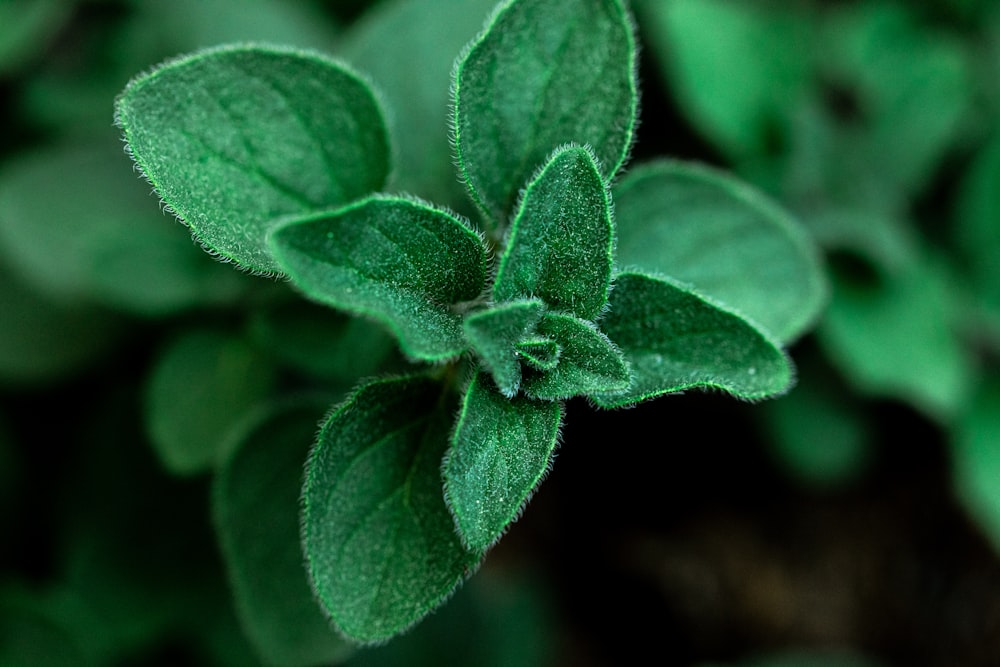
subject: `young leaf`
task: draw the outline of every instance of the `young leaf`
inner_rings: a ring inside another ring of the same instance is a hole
[[[268,664],[289,667],[306,667],[337,662],[350,652],[350,648],[331,627],[314,597],[303,565],[299,533],[299,503],[302,487],[303,465],[324,409],[310,402],[274,406],[261,412],[245,424],[234,437],[232,452],[213,480],[213,514],[241,622],[250,640]]]
[[[588,321],[594,319],[607,302],[613,260],[614,236],[609,197],[591,153],[586,148],[570,146],[556,152],[528,185],[512,227],[506,250],[501,258],[494,288],[494,299],[499,302],[517,299],[540,298],[552,308],[573,314]]]
[[[659,161],[631,171],[615,188],[615,214],[618,235],[617,252],[619,266],[644,272],[667,275],[695,286],[701,292],[754,320],[783,342],[801,335],[816,318],[825,302],[826,286],[817,250],[796,221],[764,196],[730,176],[707,167],[670,161]]]
[[[460,315],[453,306],[480,296],[486,277],[485,249],[479,237],[464,223],[443,211],[409,199],[380,196],[369,198],[336,211],[319,213],[286,222],[274,231],[269,243],[276,265],[311,298],[354,313],[372,316],[387,324],[398,337],[404,351],[415,358],[437,360],[458,355],[466,349]]]
[[[556,444],[563,411],[561,404],[555,401],[539,402],[521,396],[511,399],[501,395],[484,373],[477,373],[468,387],[452,443],[444,463],[445,495],[463,541],[472,552],[480,553],[494,543],[517,516],[547,471]]]
[[[506,302],[486,310],[470,314],[464,321],[465,334],[486,370],[491,374],[501,392],[510,398],[517,393],[521,381],[520,342],[532,332],[542,317],[545,307],[540,300]]]
[[[172,61],[130,82],[117,101],[116,116],[135,161],[169,207],[189,225],[197,238],[210,250],[255,272],[277,272],[264,241],[276,219],[282,216],[342,205],[382,187],[388,172],[388,141],[380,107],[371,89],[360,77],[336,62],[311,52],[256,46],[231,46],[207,50]]]
[[[210,470],[225,454],[224,447],[229,429],[261,401],[272,388],[274,372],[266,358],[244,341],[221,331],[195,329],[171,342],[154,367],[146,388],[145,402],[147,431],[153,445],[165,467],[177,475],[192,475]]]
[[[480,555],[468,552],[460,542],[441,491],[441,464],[448,442],[452,404],[442,400],[442,386],[422,376],[370,381],[328,417],[308,463],[304,492],[303,544],[315,592],[342,633],[358,642],[371,643],[387,640],[417,622],[445,599],[476,564]]]
[[[625,160],[633,138],[637,106],[636,51],[631,19],[619,0],[509,0],[495,14],[485,32],[474,40],[456,64],[454,90],[454,135],[459,167],[475,201],[483,210],[492,229],[504,224],[512,211],[519,192],[537,166],[558,146],[572,142],[592,146],[603,177],[610,181]]]
[[[621,354],[610,340],[591,323],[563,314],[550,313],[545,316],[538,327],[538,333],[557,344],[559,352],[558,360],[553,369],[548,371],[526,374],[523,383],[524,393],[530,397],[543,400],[564,399],[579,395],[620,391],[629,387],[631,376]]]
[[[601,323],[602,329],[621,350],[635,378],[626,392],[594,395],[595,401],[604,408],[631,404],[663,394],[698,387],[722,389],[740,398],[753,399],[769,397],[787,391],[793,380],[790,361],[774,342],[742,318],[715,305],[695,293],[667,280],[636,273],[624,273],[617,277],[608,312]]]
[[[561,349],[556,341],[539,336],[533,336],[520,341],[516,346],[516,352],[532,367],[541,371],[551,371],[558,365]]]

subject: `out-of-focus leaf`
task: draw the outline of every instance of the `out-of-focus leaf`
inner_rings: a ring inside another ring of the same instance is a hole
[[[352,386],[361,378],[377,374],[388,364],[400,361],[400,355],[395,354],[396,341],[383,327],[367,319],[352,316],[297,297],[294,301],[274,304],[255,312],[250,322],[250,336],[257,345],[266,350],[280,361],[308,375]]]
[[[146,388],[146,431],[167,470],[180,475],[191,475],[209,470],[226,455],[224,448],[229,430],[272,390],[273,370],[267,357],[243,340],[218,330],[194,329],[184,333],[169,344],[154,366]]]
[[[994,377],[979,390],[962,413],[951,434],[951,457],[954,491],[964,507],[996,549],[1000,553],[1000,382]]]
[[[854,386],[864,393],[894,397],[908,402],[934,418],[945,421],[954,416],[967,397],[973,377],[971,363],[959,337],[958,306],[961,301],[948,268],[940,259],[928,256],[923,262],[913,264],[872,284],[866,284],[842,272],[835,275],[832,300],[817,330],[819,340],[829,355]]]
[[[665,80],[689,120],[707,137],[733,157],[740,158],[765,152],[786,133],[789,116],[806,90],[811,76],[810,24],[787,6],[772,9],[765,3],[735,2],[727,0],[640,0],[635,3],[643,34]]]
[[[74,3],[66,0],[6,0],[0,3],[0,76],[11,72],[42,51],[70,17]]]
[[[815,374],[816,369],[801,369],[796,389],[778,400],[766,402],[758,408],[768,437],[767,443],[778,463],[789,475],[805,486],[816,489],[838,488],[858,479],[863,473],[872,456],[872,441],[862,416],[846,396],[821,386]]]
[[[155,200],[149,196],[149,186],[137,178],[110,130],[106,141],[69,144],[35,151],[4,163],[0,174],[0,249],[9,263],[41,290],[61,298],[98,303],[144,315],[162,315],[197,304],[216,303],[230,299],[242,289],[243,281],[230,270],[204,256],[180,227],[158,212]]]
[[[165,202],[189,225],[197,238],[211,250],[251,271],[270,273],[278,271],[266,246],[266,237],[280,217],[340,206],[382,188],[389,171],[388,137],[380,105],[368,83],[346,67],[318,53],[279,47],[232,45],[205,50],[173,60],[131,81],[116,101],[116,118],[137,164]]]
[[[978,154],[963,179],[958,197],[956,214],[954,219],[956,239],[959,243],[965,260],[963,266],[968,273],[976,290],[983,300],[996,314],[1000,315],[1000,235],[1000,132]]]
[[[68,667],[87,664],[86,659],[75,642],[71,632],[61,625],[58,619],[51,618],[42,611],[23,604],[0,592],[0,663],[7,667]]]
[[[285,667],[306,667],[335,664],[347,656],[352,650],[328,622],[312,592],[304,565],[299,537],[300,509],[304,463],[314,440],[318,424],[328,405],[311,400],[266,409],[239,427],[232,437],[237,443],[228,449],[232,452],[213,479],[213,514],[241,622],[249,638],[268,664]]]
[[[382,646],[359,651],[346,663],[346,667],[439,667],[445,665],[474,665],[478,667],[542,667],[552,664],[557,655],[555,625],[547,604],[547,596],[551,596],[544,582],[508,568],[491,572],[489,560],[485,568],[464,584],[447,604],[411,631]]]
[[[868,145],[864,155],[875,167],[875,174],[885,183],[911,193],[926,183],[944,152],[961,133],[965,114],[969,112],[973,88],[968,57],[961,42],[945,33],[918,23],[905,4],[883,1],[836,6],[825,23],[825,50],[823,62],[835,84],[843,86],[857,97],[861,123],[866,132]]]
[[[667,275],[692,285],[700,291],[758,323],[784,343],[802,334],[815,320],[826,297],[826,286],[817,249],[796,220],[753,188],[725,174],[693,164],[660,161],[630,171],[615,188],[615,211],[618,228],[617,262],[620,267]]]
[[[449,141],[449,95],[453,62],[471,36],[481,29],[485,18],[496,4],[496,0],[391,0],[378,3],[345,34],[339,53],[376,83],[389,111],[387,119],[393,139],[395,166],[390,183],[393,191],[410,192],[432,201],[459,209],[468,208],[468,200],[464,189],[455,175],[452,148]]]
[[[327,51],[334,46],[337,38],[337,26],[328,12],[323,12],[320,3],[310,2],[289,3],[278,0],[254,0],[251,11],[243,0],[173,0],[169,3],[155,2],[137,2],[136,31],[159,43],[162,50],[168,53],[187,52],[227,43],[246,42],[266,42]]]
[[[100,358],[119,338],[121,323],[116,316],[89,305],[55,300],[25,284],[20,276],[13,273],[4,265],[0,265],[0,311],[3,321],[0,331],[0,383],[25,383],[38,384],[55,381],[78,371]]]

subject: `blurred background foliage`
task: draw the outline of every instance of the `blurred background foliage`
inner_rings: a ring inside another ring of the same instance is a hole
[[[133,172],[112,119],[113,100],[130,77],[180,53],[225,42],[257,39],[333,52],[372,78],[389,109],[397,162],[391,187],[469,212],[451,163],[446,114],[451,61],[488,15],[493,0],[252,0],[0,0],[0,520],[0,665],[289,665],[341,660],[348,665],[632,665],[651,654],[656,664],[774,666],[995,665],[1000,654],[1000,76],[1000,5],[989,0],[632,0],[642,51],[643,108],[632,165],[663,154],[725,167],[774,197],[795,214],[824,249],[831,286],[828,306],[815,331],[793,345],[799,387],[779,400],[749,406],[716,395],[671,396],[628,411],[604,413],[574,404],[554,470],[522,519],[451,602],[406,636],[380,648],[351,651],[334,641],[281,650],[262,578],[271,564],[296,562],[298,545],[274,557],[246,547],[239,501],[285,529],[297,520],[295,502],[261,504],[253,489],[295,489],[301,470],[285,455],[282,478],[263,479],[268,459],[252,459],[255,421],[287,394],[336,398],[363,376],[398,369],[402,362],[384,331],[301,301],[283,283],[244,276],[203,253]]]

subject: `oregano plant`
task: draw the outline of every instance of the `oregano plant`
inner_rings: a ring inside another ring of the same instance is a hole
[[[365,379],[322,420],[306,464],[302,493],[300,541],[312,594],[337,630],[362,644],[380,643],[407,629],[443,602],[476,567],[519,515],[550,467],[569,399],[582,396],[600,408],[615,408],[694,388],[720,390],[747,401],[777,396],[791,388],[794,371],[783,347],[809,328],[824,299],[816,252],[793,220],[774,204],[732,177],[707,167],[662,159],[623,173],[637,131],[637,47],[633,22],[624,0],[504,0],[454,63],[450,125],[457,171],[479,216],[473,220],[421,198],[389,189],[393,150],[379,94],[363,73],[318,53],[260,44],[225,45],[178,58],[132,80],[117,100],[116,115],[132,157],[161,198],[209,252],[250,272],[285,278],[308,299],[384,325],[412,365],[407,372]],[[265,459],[236,455],[240,468],[224,467],[216,512],[230,567],[241,577],[262,560],[227,522],[244,516],[239,480],[265,478]],[[254,452],[271,439],[309,434],[312,397],[300,408],[283,403],[281,425],[252,431]],[[248,613],[266,608],[267,586],[239,586]]]

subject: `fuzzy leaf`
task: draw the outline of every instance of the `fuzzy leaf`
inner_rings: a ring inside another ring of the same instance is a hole
[[[492,228],[503,226],[514,207],[519,192],[534,170],[559,146],[571,142],[593,146],[603,178],[610,180],[625,160],[633,138],[637,106],[636,51],[630,18],[619,0],[513,0],[504,3],[494,15],[485,32],[472,42],[456,66],[454,92],[454,132],[459,168],[475,201],[484,211]]]
[[[547,471],[556,444],[563,411],[560,403],[535,401],[522,396],[509,399],[500,394],[483,373],[477,373],[468,388],[451,447],[444,462],[445,495],[464,543],[474,552],[482,552],[499,539],[506,528],[515,519]]]
[[[256,272],[274,272],[278,270],[266,248],[266,236],[278,217],[341,205],[381,188],[388,172],[388,141],[381,110],[372,91],[363,80],[340,64],[314,53],[258,46],[214,48],[175,60],[131,81],[117,101],[116,114],[135,161],[166,203],[189,225],[197,238],[212,251]]]
[[[441,603],[477,563],[479,555],[468,552],[460,542],[441,491],[441,462],[448,443],[452,405],[441,400],[442,387],[428,378],[410,377],[371,381],[360,389],[332,414],[323,427],[308,464],[304,495],[303,543],[314,590],[336,625],[350,638],[364,643],[381,642],[405,630]]]
[[[627,391],[613,394],[594,395],[596,402],[605,408],[626,405],[667,393],[698,387],[722,389],[740,398],[757,399],[776,395],[788,390],[793,380],[790,362],[782,350],[763,333],[738,316],[715,305],[693,292],[667,280],[636,273],[625,273],[617,277],[608,312],[601,323],[602,329],[621,350],[633,373],[634,381]]]
[[[489,371],[501,392],[509,397],[517,393],[521,381],[520,342],[532,332],[542,317],[545,308],[541,300],[504,302],[490,309],[470,314],[464,321],[465,334],[484,367]]]
[[[494,299],[499,302],[527,298],[539,298],[552,308],[574,314],[583,319],[594,319],[607,302],[613,259],[614,234],[609,197],[591,153],[583,147],[566,147],[553,154],[542,170],[529,183],[513,225],[507,247],[501,259],[494,287]]]
[[[552,371],[558,364],[561,352],[559,345],[556,341],[539,336],[526,338],[516,345],[516,351],[530,366],[542,371]]]
[[[611,341],[592,324],[567,315],[551,313],[545,316],[538,328],[538,333],[556,343],[559,351],[558,361],[552,370],[526,374],[522,384],[526,396],[543,400],[562,399],[595,393],[620,391],[629,387],[631,376],[620,352]]]
[[[175,474],[189,475],[208,471],[225,456],[224,448],[229,430],[264,398],[271,389],[274,373],[266,357],[242,340],[221,331],[196,329],[186,333],[170,343],[154,367],[146,388],[146,427],[153,445],[165,467]]]
[[[667,275],[695,286],[698,290],[759,323],[782,342],[797,338],[817,317],[826,297],[826,286],[817,250],[797,222],[780,208],[751,187],[710,168],[678,162],[659,161],[630,172],[615,189],[615,212],[618,229],[618,265],[650,273]]]
[[[312,592],[303,564],[299,535],[299,501],[302,488],[303,466],[325,408],[312,400],[301,404],[274,406],[258,414],[238,431],[232,453],[213,480],[213,514],[239,617],[248,637],[268,664],[295,667],[334,663],[346,656],[351,650],[328,623]]]
[[[466,350],[461,318],[452,306],[479,297],[486,277],[485,248],[477,235],[468,226],[446,212],[408,199],[381,196],[367,199],[333,212],[324,212],[287,222],[272,233],[270,245],[275,262],[312,299],[350,312],[372,316],[387,324],[400,340],[403,351],[416,358],[434,360],[455,356]]]

